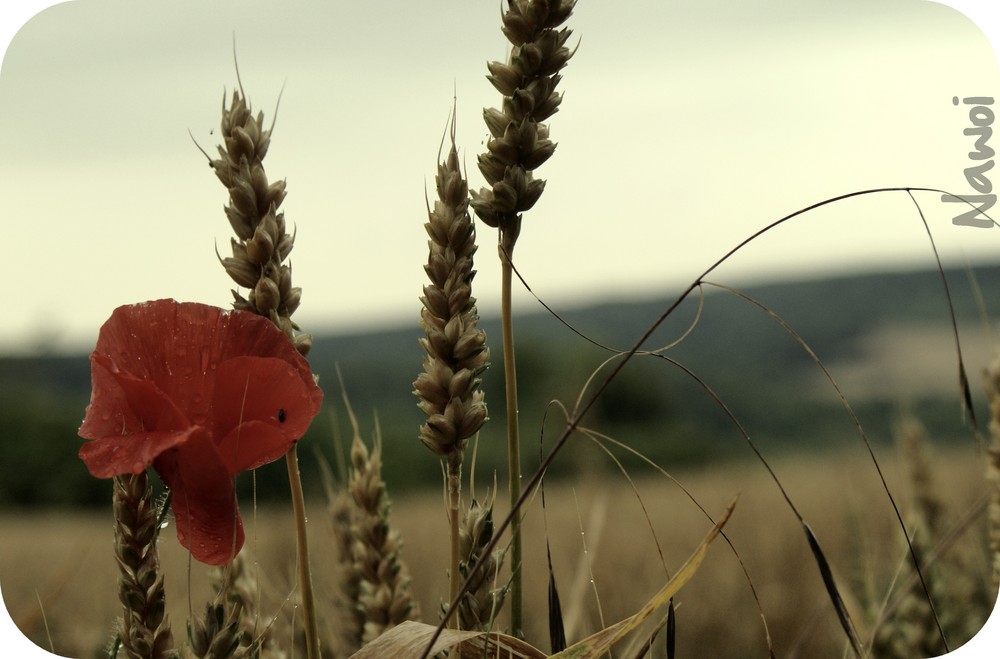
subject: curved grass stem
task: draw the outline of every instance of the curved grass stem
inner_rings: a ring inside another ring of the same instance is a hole
[[[297,559],[303,610],[307,655],[308,659],[320,659],[319,639],[310,570],[306,525],[306,518],[303,492],[298,463],[296,447],[294,444],[285,456],[291,494],[293,513],[295,518]]]

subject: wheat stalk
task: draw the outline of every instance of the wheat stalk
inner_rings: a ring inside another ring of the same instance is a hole
[[[284,262],[292,250],[295,238],[286,231],[284,216],[278,209],[286,194],[284,180],[269,184],[262,162],[268,150],[272,129],[264,129],[262,111],[254,116],[244,96],[234,89],[229,107],[223,106],[221,129],[224,145],[218,147],[220,158],[210,161],[212,168],[229,193],[226,215],[237,237],[231,240],[232,256],[220,260],[226,271],[237,284],[251,289],[246,297],[233,289],[234,309],[249,311],[268,317],[285,333],[304,357],[313,343],[310,335],[297,332],[300,328],[290,319],[301,299],[301,288],[292,286],[292,268]],[[319,639],[309,562],[305,507],[296,449],[294,444],[285,456],[296,526],[297,551],[308,659],[320,659]]]
[[[461,556],[459,535],[462,461],[468,440],[486,423],[488,413],[481,388],[481,375],[489,365],[489,353],[484,332],[478,328],[478,310],[470,289],[474,275],[474,255],[477,250],[475,228],[468,211],[468,186],[460,170],[455,139],[455,119],[453,114],[450,129],[451,144],[447,158],[438,165],[436,180],[437,199],[432,210],[428,205],[427,231],[429,256],[424,269],[431,283],[423,287],[421,325],[427,335],[419,341],[424,348],[423,371],[413,383],[414,393],[420,398],[419,406],[428,418],[419,431],[419,438],[429,449],[446,460],[446,473],[450,535],[450,599],[457,597]]]
[[[574,54],[564,45],[572,32],[566,28],[558,29],[570,16],[577,0],[508,0],[508,8],[503,15],[503,32],[513,46],[506,64],[494,61],[488,64],[490,82],[503,96],[502,109],[484,109],[484,119],[492,136],[487,145],[487,152],[478,156],[478,166],[490,187],[472,193],[471,206],[486,224],[499,230],[499,254],[502,268],[501,305],[509,468],[509,494],[512,510],[520,497],[521,479],[517,394],[511,300],[513,250],[521,229],[522,213],[533,207],[544,190],[545,181],[533,178],[533,171],[550,158],[557,146],[549,139],[549,129],[543,122],[557,112],[563,96],[555,91],[561,79],[559,72]],[[516,636],[523,634],[520,517],[515,515],[511,524],[511,632]]]

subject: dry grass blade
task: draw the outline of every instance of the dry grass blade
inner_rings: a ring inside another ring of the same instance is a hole
[[[838,588],[829,564],[813,532],[807,523],[800,519],[802,525],[807,537],[810,548],[821,574],[826,589],[831,600],[835,607],[838,619],[847,635],[852,648],[857,657],[867,657],[859,636]]]
[[[676,612],[672,600],[668,607],[668,611],[666,627],[666,653],[667,659],[674,659],[675,655],[676,641]]]
[[[729,519],[738,499],[738,495],[727,507],[724,513],[709,532],[695,551],[668,582],[635,614],[590,636],[559,653],[552,655],[552,659],[595,659],[601,656],[628,634],[633,631],[654,614],[670,603],[673,597],[694,575],[707,554],[708,549]]]
[[[353,655],[350,659],[379,659],[390,656],[399,659],[417,658],[427,654],[432,656],[455,649],[459,657],[467,659],[482,659],[487,656],[517,659],[545,659],[546,655],[529,644],[511,636],[495,632],[477,632],[442,629],[423,623],[407,621],[388,631]],[[428,646],[433,640],[433,644],[427,653]],[[484,650],[484,644],[488,644],[488,650]]]
[[[551,558],[551,553],[548,538],[546,536],[546,552],[548,568],[548,613],[550,644],[551,652],[559,652],[567,647],[567,642],[561,605]]]

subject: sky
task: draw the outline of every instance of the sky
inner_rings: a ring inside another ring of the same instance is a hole
[[[281,97],[271,147],[264,164],[270,180],[286,179],[285,217],[298,234],[291,260],[304,299],[295,317],[308,332],[353,331],[417,321],[427,253],[424,193],[432,188],[440,140],[456,93],[459,148],[472,188],[484,185],[475,158],[486,147],[482,108],[500,105],[499,95],[485,79],[487,61],[507,58],[497,0],[427,0],[417,3],[308,2],[216,1],[72,0],[40,11],[14,35],[0,68],[0,197],[3,201],[8,313],[0,328],[0,353],[89,351],[103,322],[118,305],[165,297],[228,306],[231,286],[214,253],[228,254],[230,229],[222,211],[228,196],[192,140],[214,154],[223,97],[235,87],[234,44],[244,91],[269,124]],[[633,0],[612,3],[581,0],[568,25],[579,48],[562,75],[562,109],[548,122],[557,153],[535,173],[549,182],[541,199],[525,216],[514,262],[537,294],[558,310],[597,300],[670,296],[750,234],[788,213],[830,197],[868,188],[921,185],[969,195],[970,107],[951,99],[1000,95],[997,56],[976,24],[950,7],[921,0],[783,0],[691,3]],[[934,266],[917,209],[904,192],[857,197],[810,213],[753,243],[716,272],[715,279],[732,285],[860,271]],[[1000,231],[952,224],[958,208],[933,193],[916,194],[947,265],[996,262]],[[475,293],[482,316],[498,315],[500,282],[495,230],[480,224]],[[540,308],[524,291],[516,292],[516,311]]]

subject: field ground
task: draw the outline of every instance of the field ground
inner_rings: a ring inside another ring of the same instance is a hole
[[[608,624],[632,613],[662,585],[666,569],[676,571],[712,525],[675,485],[663,478],[645,478],[636,485],[659,540],[659,551],[632,488],[623,480],[597,476],[551,486],[546,491],[546,521],[537,498],[529,510],[526,524],[525,570],[529,641],[548,649],[544,532],[546,524],[571,642],[598,628],[600,611]],[[42,512],[0,515],[0,578],[5,602],[16,623],[37,643],[69,657],[97,657],[109,643],[118,612],[110,507],[106,513]],[[843,636],[800,527],[763,468],[757,463],[673,474],[714,517],[738,492],[741,496],[726,531],[756,587],[778,657],[844,657]],[[905,557],[900,531],[871,464],[859,448],[850,454],[779,459],[772,465],[826,551],[863,637],[867,638],[871,627],[870,600],[881,601]],[[766,657],[763,626],[738,560],[720,537],[696,575],[677,597],[678,657]],[[446,522],[440,492],[395,498],[392,519],[406,541],[403,552],[425,620],[436,620],[441,594],[446,591]],[[284,510],[254,510],[245,502],[243,514],[248,531],[247,550],[256,558],[265,599],[264,614],[290,613],[294,565],[292,520]],[[973,448],[947,451],[935,446],[933,491],[943,500],[949,525],[980,503],[986,489],[983,461]],[[168,526],[159,543],[175,640],[183,640],[189,610],[201,611],[210,594],[204,566],[190,563]],[[325,501],[312,501],[309,520],[312,561],[321,602],[329,593],[331,544]],[[984,517],[981,513],[947,555],[962,558],[966,574],[981,584],[989,580]],[[911,501],[906,472],[886,448],[885,475],[906,516]],[[985,620],[987,610],[965,613]]]

